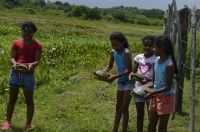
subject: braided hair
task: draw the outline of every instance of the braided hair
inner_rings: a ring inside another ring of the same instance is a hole
[[[129,44],[126,37],[125,36],[122,32],[118,32],[116,31],[112,33],[109,38],[111,39],[109,40],[116,40],[122,43],[124,43],[123,47],[126,48],[130,47],[129,46]]]
[[[178,70],[177,65],[175,58],[173,47],[172,42],[169,38],[170,37],[164,36],[160,36],[156,38],[156,40],[155,45],[161,48],[163,48],[164,52],[165,52],[166,56],[171,56],[173,62],[175,67],[175,74],[178,74]]]

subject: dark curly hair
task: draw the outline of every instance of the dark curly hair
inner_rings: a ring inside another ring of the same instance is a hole
[[[151,40],[154,44],[155,42],[156,37],[152,35],[147,35],[143,38],[142,39],[143,45],[145,40]]]
[[[125,36],[122,32],[118,32],[116,31],[112,33],[109,38],[111,39],[109,40],[116,40],[122,43],[124,43],[123,47],[126,48],[130,47],[129,46],[129,44],[126,37]]]
[[[21,26],[21,30],[30,30],[30,27],[35,33],[37,31],[37,27],[36,26],[33,22],[28,20],[29,21],[24,21]]]
[[[160,36],[156,38],[156,40],[155,45],[161,48],[163,48],[164,52],[165,52],[166,56],[171,56],[173,62],[175,67],[175,74],[178,74],[178,70],[177,65],[175,58],[173,47],[172,42],[169,37],[165,36]]]

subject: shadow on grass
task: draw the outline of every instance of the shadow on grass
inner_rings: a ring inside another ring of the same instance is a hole
[[[181,111],[183,112],[176,112],[176,115],[185,116],[189,116],[189,113],[185,112]]]
[[[10,132],[24,132],[24,131],[22,127],[12,126],[11,130],[8,131]],[[30,132],[44,132],[44,130],[40,127],[33,127],[33,128],[26,131]]]

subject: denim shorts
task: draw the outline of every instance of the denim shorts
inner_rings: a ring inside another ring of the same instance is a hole
[[[27,90],[34,91],[35,87],[35,82],[34,75],[33,73],[29,74],[17,72],[18,71],[11,70],[9,76],[9,78],[7,86],[10,88],[20,88],[20,86],[23,90]]]
[[[132,81],[126,80],[128,81],[118,81],[117,84],[117,90],[122,91],[126,90],[130,90],[134,88],[135,87],[135,83],[136,82]]]
[[[133,99],[135,102],[139,102],[150,103],[150,99],[138,98],[134,97]]]

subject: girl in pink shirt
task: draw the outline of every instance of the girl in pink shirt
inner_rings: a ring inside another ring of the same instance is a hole
[[[149,82],[151,82],[153,77],[153,63],[158,57],[155,56],[154,53],[153,49],[155,40],[155,37],[151,35],[146,35],[142,40],[143,44],[143,48],[144,52],[143,54],[138,54],[134,59],[134,63],[133,70],[130,74],[129,77],[129,79],[132,74],[138,73],[146,78],[145,79],[145,80],[141,82],[137,81],[136,82],[135,87],[146,84]],[[149,116],[148,106],[149,108],[150,99],[136,98],[135,96],[134,98],[135,103],[136,101],[137,119],[137,132],[143,132],[143,128],[144,112],[144,107],[146,103],[147,108],[147,112]]]

